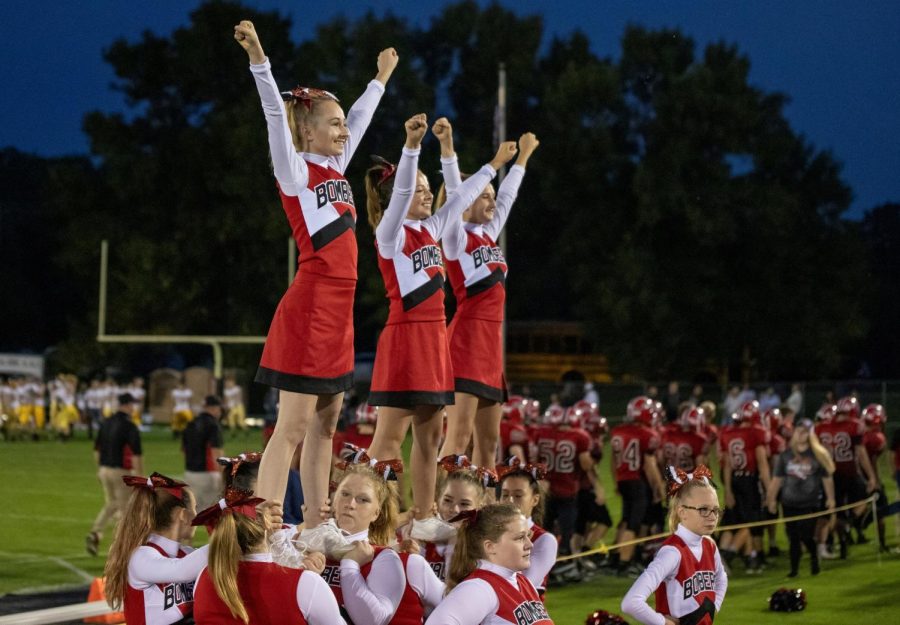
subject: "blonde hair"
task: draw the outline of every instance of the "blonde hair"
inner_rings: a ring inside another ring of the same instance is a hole
[[[714,487],[708,482],[702,479],[692,479],[686,481],[679,489],[677,493],[672,497],[669,503],[668,525],[670,532],[675,532],[680,522],[677,509],[679,505],[682,505],[682,501],[690,496],[690,494],[699,489],[709,489],[715,494],[718,500],[718,495]]]
[[[313,125],[317,121],[316,110],[320,103],[334,100],[326,96],[311,97],[311,106],[308,108],[305,103],[299,100],[292,98],[284,102],[288,124],[291,132],[293,145],[296,151],[300,152],[304,152],[308,151],[308,145],[302,131],[304,126],[308,126]]]
[[[399,496],[395,482],[387,482],[369,466],[362,464],[349,464],[341,482],[351,475],[359,475],[368,479],[372,486],[379,504],[379,516],[369,525],[369,540],[372,544],[383,546],[390,544],[394,537],[394,531],[399,513]]]
[[[442,183],[434,199],[433,204],[433,208],[435,211],[446,203],[447,199],[446,183]],[[464,181],[469,178],[472,174],[468,174],[460,173],[460,179]]]
[[[133,489],[125,509],[116,528],[114,539],[110,547],[104,570],[106,580],[105,591],[107,602],[113,610],[119,610],[124,602],[127,585],[128,566],[134,551],[145,543],[151,532],[164,530],[172,526],[172,513],[177,508],[188,508],[192,496],[186,487],[182,487],[182,497],[178,498],[164,489],[155,489],[138,487]]]
[[[513,520],[523,515],[513,504],[490,504],[478,510],[475,519],[464,519],[457,533],[457,542],[454,550],[446,583],[448,592],[472,573],[477,567],[478,560],[485,558],[484,541],[498,542],[506,531],[508,523]]]
[[[813,453],[816,459],[825,469],[830,477],[835,471],[835,465],[830,453],[822,444],[815,432],[814,428],[811,424],[807,426],[801,421],[793,430],[789,444],[792,451],[797,452],[796,447],[797,444],[795,434],[801,427],[805,427],[809,433],[809,446]]]
[[[485,484],[479,479],[474,470],[464,468],[455,470],[448,472],[444,478],[438,477],[438,487],[436,490],[439,498],[443,496],[444,491],[450,483],[456,481],[473,486],[476,491],[477,499],[475,507],[480,507],[484,499],[486,492]]]
[[[249,624],[249,616],[240,594],[237,580],[239,564],[242,556],[265,540],[265,528],[261,518],[252,519],[242,514],[232,513],[222,515],[210,540],[208,564],[209,575],[218,595],[234,616]]]

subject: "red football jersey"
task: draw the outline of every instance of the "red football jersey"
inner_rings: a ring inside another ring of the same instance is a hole
[[[536,438],[538,460],[546,465],[548,469],[547,479],[550,484],[550,494],[557,497],[573,497],[578,493],[580,479],[583,473],[578,458],[581,453],[589,451],[591,444],[589,435],[579,428],[568,428],[564,429],[557,426],[544,426],[537,431]]]
[[[644,458],[645,454],[653,454],[659,446],[660,442],[659,434],[650,427],[637,423],[627,423],[615,427],[612,431],[610,437],[616,481],[638,480],[642,478]]]
[[[887,443],[885,434],[879,430],[869,430],[864,434],[863,443],[869,455],[871,461],[873,465],[881,454],[886,450]]]
[[[834,420],[827,423],[820,424],[816,427],[816,431],[822,444],[829,450],[835,463],[835,473],[838,474],[851,476],[860,474],[857,462],[856,446],[863,443],[864,429],[864,423],[854,419]]]
[[[527,457],[528,452],[529,440],[528,432],[523,424],[507,420],[503,420],[500,424],[500,463],[511,455],[509,450],[512,445],[520,445]]]
[[[685,431],[679,428],[666,431],[661,438],[661,449],[665,466],[674,466],[686,471],[693,469],[697,464],[697,457],[708,453],[708,444],[706,438],[702,435],[692,431]]]
[[[773,432],[770,435],[768,451],[770,457],[776,456],[782,453],[786,450],[786,441],[779,433]]]
[[[722,453],[727,454],[732,471],[753,474],[758,473],[759,469],[757,465],[756,448],[760,446],[768,448],[769,432],[758,426],[726,428],[720,434],[719,443]]]

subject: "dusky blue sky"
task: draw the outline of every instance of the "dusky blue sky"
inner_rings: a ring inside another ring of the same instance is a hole
[[[900,201],[900,5],[894,0],[841,1],[837,0],[669,0],[606,0],[588,1],[504,0],[500,3],[521,15],[539,14],[544,18],[546,42],[553,36],[566,36],[577,28],[587,34],[597,55],[616,58],[624,26],[633,22],[650,28],[678,27],[701,46],[720,39],[734,44],[752,60],[751,82],[762,89],[787,93],[792,100],[785,111],[794,128],[820,149],[829,149],[844,166],[843,175],[856,194],[849,216],[858,217],[866,210],[887,201]],[[189,13],[202,2],[195,0],[21,0],[2,3],[7,59],[0,70],[5,93],[0,103],[0,145],[46,156],[86,153],[89,147],[80,126],[85,113],[92,110],[125,110],[121,95],[109,88],[114,76],[101,51],[120,36],[135,41],[145,29],[164,35],[189,22]],[[314,3],[297,0],[243,0],[246,5],[265,10],[276,10],[291,18],[296,41],[312,37],[316,26],[339,15],[357,17],[369,10],[381,15],[389,11],[424,27],[446,2],[390,0],[374,3],[352,0]]]

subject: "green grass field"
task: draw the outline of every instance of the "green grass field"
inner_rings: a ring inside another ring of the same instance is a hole
[[[103,557],[89,557],[84,550],[84,537],[102,504],[102,493],[96,478],[90,442],[79,432],[78,439],[64,444],[55,441],[0,443],[0,537],[0,594],[82,584],[102,573]],[[759,575],[747,575],[739,568],[732,574],[724,607],[716,622],[723,625],[784,622],[793,625],[819,625],[863,621],[876,625],[900,623],[900,616],[892,603],[900,581],[900,555],[876,555],[873,545],[851,547],[850,560],[824,562],[822,574],[814,578],[808,575],[808,561],[804,558],[799,579],[790,580],[785,577],[788,567],[785,555],[772,561],[769,570]],[[580,625],[591,610],[602,609],[619,612],[619,603],[632,580],[598,575],[590,580],[548,592],[548,607],[557,625]],[[160,429],[144,435],[146,468],[177,476],[183,472],[183,457],[168,432]],[[780,586],[801,587],[807,592],[809,607],[806,612],[787,615],[767,612],[767,597]],[[226,452],[232,454],[260,448],[260,436],[256,431],[246,438],[226,439]],[[889,543],[897,544],[895,517],[887,523]],[[614,520],[619,516],[619,501],[611,496],[609,504]],[[897,499],[896,489],[892,481],[887,485],[890,500]],[[779,529],[779,546],[786,551],[786,539]],[[100,550],[106,551],[111,535],[108,531]],[[603,466],[600,475],[609,482],[608,466]],[[206,542],[202,530],[198,532],[197,543]],[[891,475],[885,462],[881,475]],[[874,529],[870,528],[868,535],[874,539]]]

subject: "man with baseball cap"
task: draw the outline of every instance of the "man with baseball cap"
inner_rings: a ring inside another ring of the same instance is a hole
[[[222,401],[217,395],[209,395],[205,398],[201,413],[185,427],[182,437],[182,447],[185,457],[185,480],[191,488],[196,498],[198,509],[204,509],[220,498],[222,490],[221,470],[216,459],[223,455],[223,436],[219,421],[222,414]]]
[[[131,414],[136,404],[135,398],[129,393],[124,393],[118,396],[119,410],[102,422],[94,446],[95,459],[98,465],[98,478],[104,490],[105,503],[86,538],[86,550],[92,555],[97,555],[99,544],[106,526],[125,509],[131,489],[121,480],[124,475],[143,473],[142,451],[140,432],[131,419]]]

